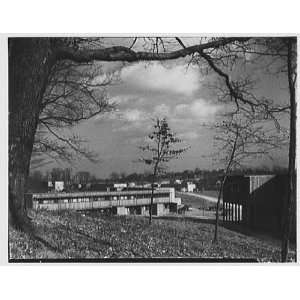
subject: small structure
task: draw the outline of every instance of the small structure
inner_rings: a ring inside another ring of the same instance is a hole
[[[226,222],[230,222],[241,223],[252,229],[256,229],[266,231],[270,231],[280,233],[282,228],[282,215],[287,195],[288,179],[286,175],[244,175],[240,176],[229,176],[225,182],[223,192],[223,220]]]
[[[55,181],[55,190],[56,192],[60,192],[64,190],[64,182],[62,181]]]
[[[189,192],[193,193],[196,188],[196,185],[192,182],[187,182],[187,192]]]
[[[176,185],[175,186],[176,189],[182,192],[188,192],[193,193],[196,189],[196,184],[192,182],[184,182],[179,185],[178,184]]]
[[[123,189],[127,188],[127,183],[114,183],[113,187],[118,191],[122,191]]]

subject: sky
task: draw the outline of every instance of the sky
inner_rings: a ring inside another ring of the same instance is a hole
[[[169,163],[169,171],[179,171],[198,167],[202,169],[223,168],[215,162],[210,155],[216,151],[213,138],[215,133],[208,125],[217,121],[220,114],[226,110],[225,104],[219,103],[214,92],[208,85],[216,81],[218,77],[212,73],[205,74],[199,65],[188,65],[188,58],[165,62],[143,62],[127,64],[113,63],[102,63],[104,72],[119,71],[120,81],[116,84],[107,88],[109,99],[117,105],[115,111],[99,115],[75,127],[71,130],[82,136],[89,141],[88,147],[99,155],[99,163],[95,164],[81,158],[72,166],[74,170],[87,170],[101,178],[107,177],[113,172],[123,173],[142,172],[146,170],[145,166],[137,161],[141,154],[138,146],[144,145],[147,135],[152,131],[154,117],[166,117],[171,128],[183,141],[183,146],[190,146],[189,150],[178,160]],[[241,76],[247,72],[255,76],[259,79],[257,87],[259,94],[271,97],[276,101],[287,102],[286,84],[283,78],[265,76],[263,68],[258,71],[250,67],[246,70],[240,67],[237,71],[237,76]],[[286,149],[275,155],[277,164],[285,166],[287,162],[287,153]],[[273,165],[267,158],[252,163],[255,165]],[[104,74],[100,74],[94,78],[94,83],[101,82]],[[54,163],[47,168],[51,168],[58,165]],[[287,125],[287,119],[283,120],[283,124]]]

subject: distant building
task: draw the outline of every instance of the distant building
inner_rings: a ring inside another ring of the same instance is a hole
[[[195,184],[192,182],[184,182],[180,184],[176,184],[175,187],[175,189],[180,191],[183,192],[188,192],[193,193],[196,189],[196,184]]]
[[[165,185],[170,185],[170,180],[163,180],[161,181],[160,182],[161,187],[163,185],[167,186]]]
[[[62,181],[55,181],[55,190],[56,192],[60,192],[64,190],[64,182]]]
[[[196,188],[196,185],[192,182],[187,182],[187,192],[192,192],[193,193]]]
[[[127,188],[127,183],[114,183],[113,186],[117,191],[121,191],[126,188]]]

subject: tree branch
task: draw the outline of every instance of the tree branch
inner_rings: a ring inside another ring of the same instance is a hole
[[[184,57],[203,50],[213,48],[218,48],[234,42],[245,42],[251,38],[234,37],[232,38],[222,38],[208,42],[203,44],[190,46],[183,49],[167,52],[160,53],[140,51],[136,52],[131,49],[127,47],[122,46],[118,46],[101,49],[74,49],[73,47],[61,46],[56,48],[55,54],[55,58],[57,61],[66,59],[71,60],[75,62],[81,63],[88,62],[95,60],[104,61],[123,61],[132,62],[139,61],[162,60],[170,60]]]

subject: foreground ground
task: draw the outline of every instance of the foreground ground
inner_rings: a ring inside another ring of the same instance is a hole
[[[148,219],[142,217],[126,216],[104,216],[96,213],[54,212],[41,211],[37,213],[32,213],[33,223],[38,234],[38,239],[11,228],[9,232],[9,255],[11,259],[62,259],[73,258],[77,259],[92,258],[138,258],[161,257],[189,257],[212,258],[248,258],[260,261],[280,261],[280,247],[275,243],[248,236],[220,227],[220,238],[218,244],[212,244],[214,225],[190,221],[182,219],[176,220],[154,219],[152,225],[148,226]],[[291,259],[294,259],[295,252],[291,251]]]

